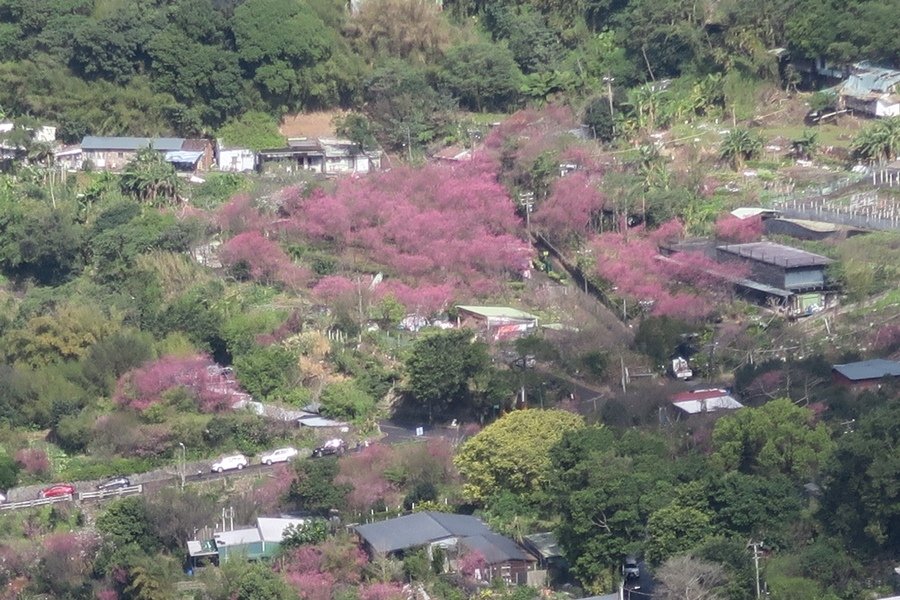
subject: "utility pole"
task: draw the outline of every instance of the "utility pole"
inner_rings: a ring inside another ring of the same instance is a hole
[[[621,384],[623,393],[627,393],[626,386],[626,372],[624,364],[624,357],[620,356],[621,380]]]
[[[519,200],[524,207],[526,219],[526,229],[529,241],[531,241],[530,218],[530,214],[532,209],[534,198],[534,192],[521,192],[519,195]]]
[[[753,549],[753,554],[755,569],[756,596],[757,600],[761,597],[760,580],[759,564],[760,552],[763,542],[752,542],[748,545]]]
[[[603,82],[607,83],[607,93],[610,115],[612,118],[614,113],[613,102],[613,98],[612,87],[611,85],[615,80],[608,72],[606,76],[603,77]]]
[[[408,124],[406,127],[407,139],[408,159],[411,164],[412,161],[411,137],[411,135],[410,126],[409,128]]]
[[[186,474],[186,449],[183,443],[179,442],[180,452],[180,458],[179,471],[181,486],[181,490],[184,490]]]

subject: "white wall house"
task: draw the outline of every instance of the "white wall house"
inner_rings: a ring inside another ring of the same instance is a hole
[[[229,147],[224,144],[222,140],[216,140],[216,162],[217,166],[220,171],[235,172],[247,172],[255,170],[257,162],[257,154],[252,150],[245,148]]]

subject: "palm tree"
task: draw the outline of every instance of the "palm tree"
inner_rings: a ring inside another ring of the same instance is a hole
[[[746,129],[736,128],[729,132],[723,141],[720,147],[720,158],[731,163],[732,167],[737,170],[741,169],[746,161],[756,157],[760,152],[762,148],[762,141],[759,136]]]
[[[800,136],[792,141],[792,151],[795,156],[802,159],[811,160],[815,153],[818,147],[818,135],[814,130],[806,129]]]
[[[121,176],[119,183],[122,193],[133,197],[140,201],[155,204],[159,198],[174,202],[177,198],[179,183],[174,167],[163,158],[160,153],[151,148],[146,148],[139,151],[135,157],[127,164]]]
[[[858,134],[851,145],[854,157],[871,163],[889,161],[900,155],[900,117],[890,117],[879,121],[868,127]]]

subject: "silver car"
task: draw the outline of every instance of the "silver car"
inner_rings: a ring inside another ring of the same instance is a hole
[[[249,465],[249,461],[243,454],[236,454],[222,457],[212,465],[211,470],[214,472],[220,473],[227,470],[240,470]]]
[[[260,458],[260,463],[267,465],[271,465],[275,463],[287,462],[297,457],[299,452],[296,448],[290,447],[284,447],[263,454]]]

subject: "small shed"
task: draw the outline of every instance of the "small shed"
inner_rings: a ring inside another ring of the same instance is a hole
[[[833,382],[839,385],[854,389],[864,389],[877,388],[887,379],[899,380],[900,376],[900,362],[886,359],[872,359],[864,361],[834,365],[832,369]]]
[[[221,171],[230,172],[253,172],[257,167],[257,156],[256,152],[248,148],[237,146],[231,146],[227,144],[221,139],[217,139],[215,156],[217,168]]]
[[[900,116],[900,71],[876,66],[865,61],[854,65],[847,79],[839,87],[840,99],[845,107],[859,113],[874,117],[887,117]]]
[[[538,325],[538,317],[529,313],[511,307],[458,305],[457,326],[471,325],[486,332],[488,337],[494,340],[514,339],[535,330]]]
[[[736,410],[744,407],[727,390],[716,388],[689,391],[673,395],[670,400],[674,406],[688,415],[705,414],[727,410]]]

